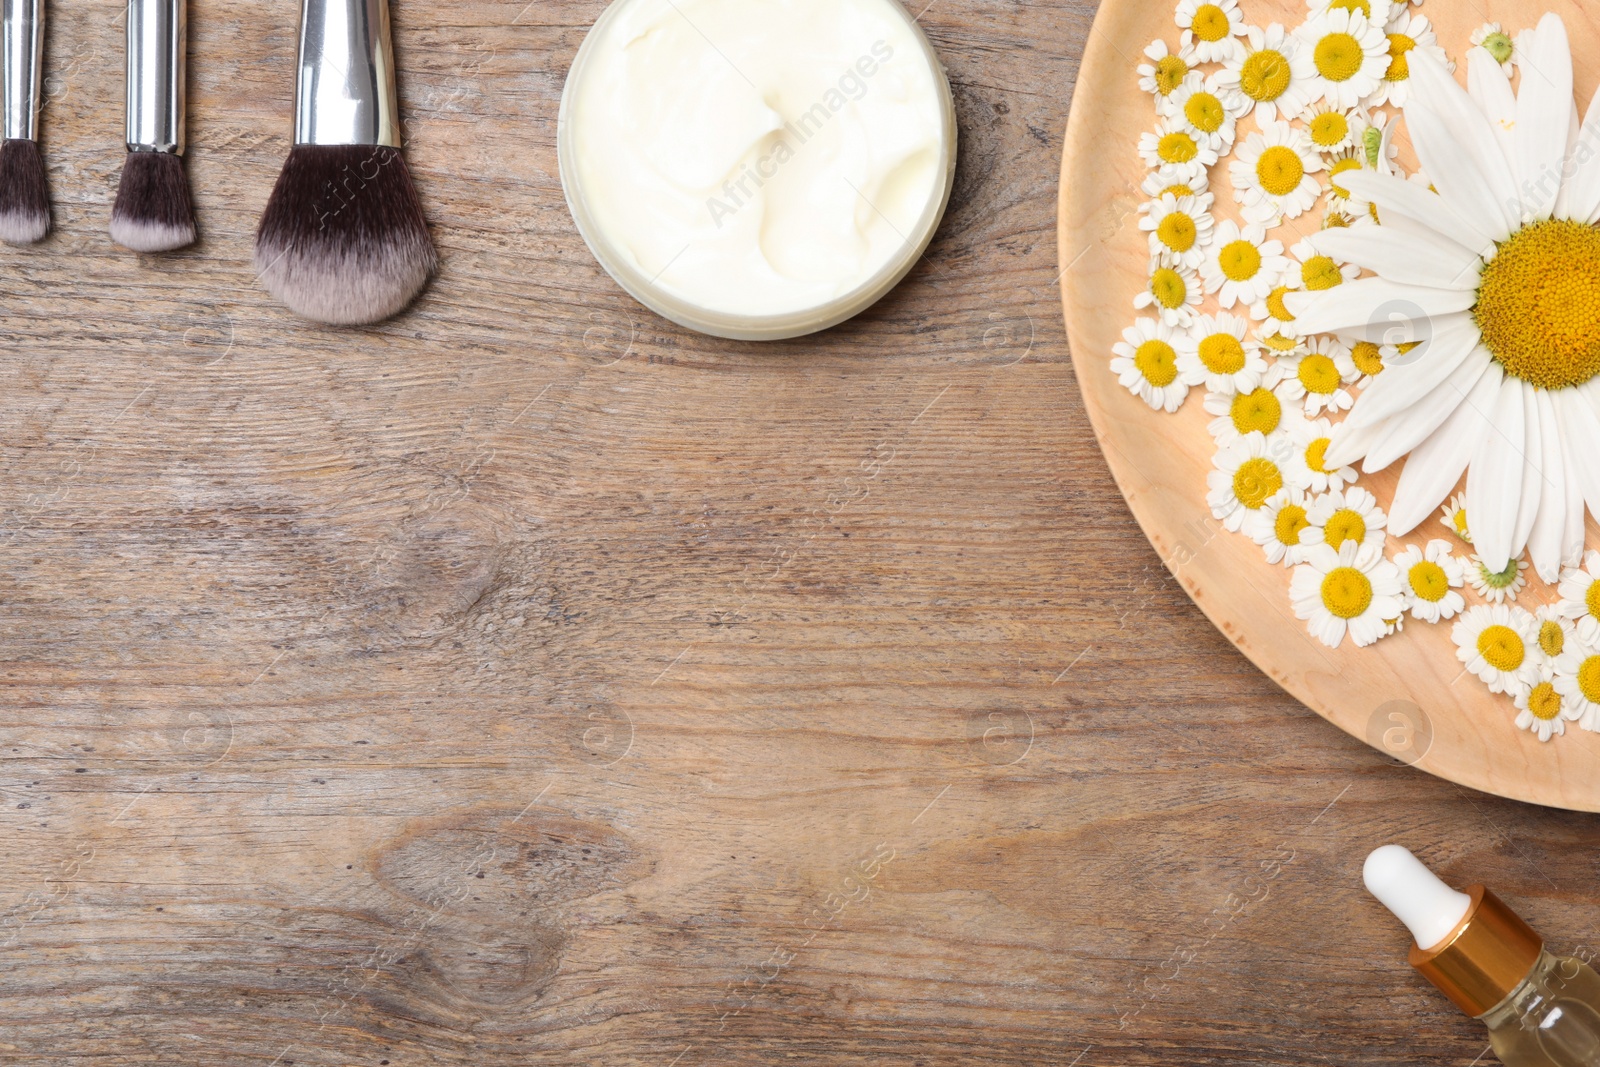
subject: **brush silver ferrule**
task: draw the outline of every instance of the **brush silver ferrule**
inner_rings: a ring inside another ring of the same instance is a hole
[[[149,151],[181,154],[185,148],[187,0],[127,0],[126,142],[129,151]]]
[[[396,80],[387,0],[304,0],[300,41],[295,143],[301,145],[348,145],[401,146]]]
[[[3,139],[36,140],[38,111],[41,101],[44,13],[42,0],[0,0],[0,77],[3,83]]]

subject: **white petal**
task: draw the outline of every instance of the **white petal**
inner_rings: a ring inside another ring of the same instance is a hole
[[[1513,132],[1517,115],[1517,101],[1509,79],[1501,66],[1485,48],[1469,48],[1468,65],[1468,91],[1484,113],[1512,167],[1514,181],[1518,173]]]
[[[1560,435],[1554,404],[1547,390],[1530,390],[1535,401],[1540,433],[1540,458],[1536,470],[1531,463],[1527,478],[1540,484],[1540,495],[1528,543],[1534,569],[1547,585],[1559,582],[1567,520],[1567,473],[1564,467]]]
[[[1468,471],[1468,499],[1472,508],[1471,521],[1474,544],[1487,567],[1492,571],[1503,571],[1510,563],[1518,508],[1521,498],[1525,461],[1522,450],[1527,442],[1521,380],[1509,377],[1504,380],[1489,412],[1491,431],[1478,440]]]
[[[1404,110],[1413,145],[1423,168],[1446,201],[1487,228],[1492,238],[1502,241],[1521,224],[1521,202],[1509,161],[1489,124],[1488,119],[1437,59],[1421,50],[1415,50],[1410,63],[1412,91]]]
[[[1356,426],[1371,425],[1397,415],[1419,401],[1452,376],[1470,358],[1485,364],[1492,361],[1492,356],[1481,345],[1481,332],[1470,316],[1459,315],[1435,324],[1433,337],[1408,354],[1400,357],[1371,382],[1355,405],[1347,421]]]
[[[1590,512],[1600,519],[1600,462],[1596,462],[1596,457],[1600,457],[1600,414],[1585,395],[1590,389],[1562,390],[1558,396],[1563,434],[1571,442],[1573,453],[1583,459],[1573,465]]]
[[[1577,566],[1584,552],[1586,535],[1584,497],[1578,469],[1580,452],[1576,448],[1575,441],[1565,432],[1566,416],[1563,395],[1572,394],[1572,390],[1563,390],[1551,396],[1556,410],[1558,430],[1557,437],[1562,449],[1562,461],[1566,476],[1566,521],[1562,539],[1561,559],[1564,566]]]
[[[1511,558],[1518,558],[1528,543],[1546,487],[1541,474],[1544,457],[1542,425],[1537,399],[1539,390],[1524,384],[1521,390],[1524,414],[1524,434],[1520,449],[1523,460],[1522,493],[1518,506],[1512,541]]]
[[[1570,45],[1563,21],[1552,13],[1545,14],[1531,38],[1531,49],[1519,64],[1522,77],[1514,135],[1525,213],[1536,219],[1551,217],[1559,193],[1569,137],[1570,115],[1573,104],[1573,78]]]
[[[1491,430],[1486,413],[1502,383],[1503,373],[1498,364],[1491,364],[1474,385],[1471,392],[1440,428],[1409,455],[1396,490],[1390,513],[1389,530],[1397,536],[1405,536],[1436,511],[1456,488],[1469,463],[1478,440]]]
[[[1431,236],[1431,232],[1417,227],[1402,235],[1391,224],[1377,227],[1327,229],[1313,236],[1310,241],[1318,251],[1339,261],[1356,265],[1392,281],[1446,290],[1479,288],[1483,260],[1454,242]]]
[[[1377,205],[1385,223],[1394,215],[1400,215],[1419,223],[1438,235],[1460,244],[1466,249],[1486,255],[1493,252],[1494,241],[1486,229],[1452,209],[1440,195],[1400,176],[1362,170],[1348,172],[1340,177],[1340,182],[1352,193]]]
[[[1324,467],[1335,469],[1352,464],[1366,456],[1371,448],[1382,436],[1384,426],[1362,427],[1352,427],[1347,420],[1334,426],[1324,458]]]
[[[1433,434],[1456,409],[1470,397],[1473,388],[1492,362],[1469,361],[1452,378],[1445,381],[1417,403],[1384,423],[1384,434],[1372,445],[1362,469],[1372,474],[1384,469],[1410,452]]]
[[[1570,201],[1573,190],[1572,180],[1575,172],[1575,159],[1581,132],[1581,123],[1575,101],[1569,117],[1569,130],[1563,164],[1561,188],[1558,194],[1554,210],[1554,218],[1567,219],[1571,217]]]
[[[1597,91],[1591,102],[1578,138],[1568,161],[1569,174],[1563,188],[1563,216],[1592,224],[1600,219],[1600,91]]]
[[[1404,325],[1414,328],[1434,317],[1467,311],[1476,304],[1476,292],[1461,290],[1447,290],[1401,284],[1381,278],[1364,278],[1317,293],[1289,293],[1285,299],[1287,308],[1296,318],[1296,330],[1309,334],[1357,330],[1376,342],[1388,340],[1388,332]],[[1411,336],[1426,336],[1419,331]]]

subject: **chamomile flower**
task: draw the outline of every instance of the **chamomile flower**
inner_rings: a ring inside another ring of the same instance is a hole
[[[1438,539],[1429,542],[1426,547],[1408,546],[1393,559],[1404,580],[1404,595],[1408,610],[1415,619],[1430,623],[1451,619],[1465,610],[1465,598],[1459,590],[1464,586],[1465,574],[1462,562],[1453,555],[1449,542]]]
[[[1564,736],[1567,721],[1579,717],[1567,708],[1565,698],[1556,687],[1554,666],[1547,662],[1539,666],[1537,679],[1527,691],[1515,693],[1514,701],[1519,713],[1515,720],[1516,728],[1528,730],[1536,735],[1541,742],[1548,742],[1552,736]]]
[[[1368,98],[1368,103],[1373,106],[1388,104],[1398,107],[1404,106],[1408,99],[1410,87],[1410,63],[1413,52],[1427,52],[1448,70],[1455,70],[1425,16],[1402,10],[1385,26],[1388,45],[1388,65],[1382,81],[1374,94]]]
[[[1585,730],[1600,731],[1600,652],[1580,642],[1574,642],[1555,662],[1555,688],[1566,700],[1567,713],[1574,717]]]
[[[1242,47],[1238,39],[1244,30],[1243,18],[1236,0],[1178,0],[1175,17],[1177,26],[1183,31],[1180,39],[1184,48],[1192,48],[1198,63],[1223,62],[1235,56]]]
[[[1300,420],[1290,427],[1291,435],[1303,457],[1310,476],[1309,488],[1315,493],[1324,493],[1340,489],[1357,481],[1357,473],[1353,466],[1329,467],[1326,458],[1333,432],[1332,425],[1327,419]]]
[[[1147,232],[1151,256],[1158,264],[1179,267],[1192,271],[1197,270],[1205,257],[1205,249],[1211,242],[1214,225],[1212,217],[1194,196],[1177,197],[1168,193],[1141,206],[1140,229]]]
[[[1209,190],[1209,178],[1207,168],[1197,163],[1184,164],[1164,164],[1147,174],[1141,186],[1142,194],[1154,200],[1168,194],[1178,197],[1192,196],[1208,212],[1215,200]]]
[[[1525,693],[1540,680],[1536,623],[1527,611],[1511,605],[1497,604],[1476,606],[1465,610],[1451,631],[1459,660],[1494,692],[1517,696]]]
[[[1494,58],[1508,78],[1512,75],[1515,61],[1515,49],[1513,40],[1504,30],[1500,22],[1489,22],[1475,30],[1470,37],[1470,44],[1475,47],[1482,47]]]
[[[1257,326],[1256,335],[1266,352],[1279,359],[1296,356],[1305,350],[1305,339],[1283,330],[1270,321]]]
[[[1289,293],[1299,291],[1299,287],[1293,282],[1291,266],[1291,275],[1250,306],[1251,317],[1261,323],[1260,330],[1268,335],[1277,334],[1294,339],[1292,344],[1276,344],[1266,341],[1268,348],[1281,357],[1290,354],[1301,347],[1300,333],[1295,326],[1295,316],[1288,310],[1285,299]]]
[[[1260,384],[1253,389],[1230,394],[1219,392],[1208,393],[1204,400],[1204,410],[1215,417],[1208,425],[1209,431],[1220,449],[1230,447],[1253,432],[1271,436],[1293,424],[1293,419],[1274,390],[1281,379],[1281,369],[1270,364],[1264,373]],[[1290,446],[1284,448],[1285,455],[1292,455],[1294,449]],[[1308,477],[1303,484],[1310,484]]]
[[[1526,559],[1513,560],[1503,571],[1491,571],[1480,555],[1474,553],[1467,569],[1467,581],[1479,595],[1492,604],[1499,605],[1509,600],[1515,601],[1527,584],[1526,574],[1529,564]]]
[[[1308,15],[1316,15],[1332,9],[1342,9],[1364,15],[1369,21],[1381,26],[1386,25],[1394,10],[1405,5],[1409,0],[1307,0]]]
[[[1367,124],[1358,110],[1337,108],[1323,102],[1308,107],[1302,116],[1308,137],[1315,150],[1324,155],[1336,154],[1354,148]]]
[[[1472,544],[1473,539],[1468,526],[1466,500],[1465,494],[1457,494],[1445,504],[1439,521],[1457,537],[1466,544]]]
[[[1574,620],[1582,640],[1592,646],[1600,647],[1600,552],[1590,550],[1586,555],[1581,566],[1568,569],[1562,576],[1559,585],[1561,613],[1567,618]]]
[[[1146,47],[1143,54],[1149,61],[1138,66],[1139,86],[1142,91],[1152,94],[1158,103],[1168,97],[1180,86],[1195,64],[1193,48],[1181,48],[1174,53],[1164,40],[1156,40]]]
[[[1254,27],[1247,28],[1242,50],[1215,74],[1219,85],[1237,88],[1252,106],[1259,124],[1298,116],[1310,100],[1311,94],[1304,79],[1294,77],[1294,63],[1300,43],[1279,24],[1273,23],[1264,30]]]
[[[1238,90],[1218,85],[1214,74],[1210,79],[1203,79],[1199,72],[1194,72],[1186,79],[1184,84],[1167,99],[1167,115],[1172,121],[1221,154],[1230,150],[1234,144],[1237,119],[1248,111],[1245,99]]]
[[[1163,265],[1157,260],[1152,260],[1146,288],[1134,297],[1135,310],[1151,309],[1166,325],[1185,329],[1192,324],[1203,297],[1200,279],[1194,270],[1177,265],[1171,266]]]
[[[1347,387],[1359,376],[1348,348],[1336,336],[1322,336],[1309,341],[1303,351],[1279,361],[1286,373],[1278,394],[1286,402],[1303,404],[1306,416],[1315,416],[1328,412],[1347,412],[1354,404],[1354,398]]]
[[[1213,459],[1215,469],[1208,474],[1208,503],[1214,516],[1231,532],[1239,532],[1255,513],[1263,509],[1267,502],[1284,488],[1303,488],[1303,479],[1291,465],[1286,463],[1281,438],[1271,438],[1259,433],[1250,433],[1242,437],[1231,446],[1220,449]]]
[[[1370,645],[1393,632],[1391,627],[1404,613],[1403,587],[1399,569],[1384,556],[1381,545],[1362,545],[1351,542],[1338,551],[1327,545],[1310,546],[1304,562],[1294,568],[1289,594],[1297,617],[1307,622],[1309,632],[1329,648],[1338,648],[1348,635],[1358,648]]]
[[[1399,355],[1399,350],[1394,346],[1385,346],[1363,339],[1354,342],[1351,346],[1351,358],[1357,369],[1359,376],[1355,384],[1363,386],[1369,383],[1386,369],[1389,361]]]
[[[1382,547],[1385,543],[1387,518],[1372,493],[1356,486],[1325,493],[1312,498],[1308,511],[1308,525],[1301,535],[1302,544],[1309,546],[1324,544],[1337,550],[1350,543]]]
[[[1323,169],[1323,160],[1313,147],[1305,131],[1282,121],[1263,123],[1260,131],[1249,134],[1237,150],[1229,168],[1236,199],[1242,206],[1242,214],[1250,221],[1273,226],[1281,218],[1296,219],[1315,205],[1322,189],[1314,175]]]
[[[1307,495],[1303,489],[1285,488],[1270,498],[1251,518],[1244,529],[1263,550],[1269,563],[1293,567],[1303,562],[1307,548],[1300,543],[1300,532],[1308,525],[1307,512]]]
[[[1544,605],[1535,610],[1534,617],[1539,629],[1538,643],[1541,651],[1548,660],[1553,662],[1565,653],[1567,649],[1578,641],[1576,628],[1572,621],[1564,617],[1561,613],[1559,605]]]
[[[1153,169],[1172,164],[1187,165],[1191,164],[1207,167],[1215,165],[1218,158],[1216,150],[1205,143],[1171,118],[1161,120],[1155,131],[1141,134],[1139,145],[1139,152],[1145,164]]]
[[[1313,238],[1297,242],[1290,251],[1294,261],[1294,273],[1298,275],[1298,289],[1310,292],[1325,291],[1360,277],[1360,268],[1352,264],[1342,264],[1334,258],[1318,251]]]
[[[1228,313],[1199,316],[1193,326],[1178,341],[1180,375],[1189,386],[1205,386],[1211,393],[1229,396],[1242,392],[1250,392],[1258,387],[1268,368],[1258,343],[1248,337],[1248,322]]]
[[[1389,43],[1382,20],[1370,20],[1359,12],[1337,6],[1312,14],[1295,32],[1301,46],[1295,60],[1294,75],[1306,81],[1313,95],[1340,109],[1355,107],[1379,88],[1389,67]]]
[[[1225,220],[1216,226],[1215,239],[1201,268],[1206,294],[1216,293],[1221,308],[1231,309],[1242,302],[1247,307],[1264,298],[1276,286],[1288,267],[1281,242],[1268,239],[1264,226],[1249,223],[1242,229],[1233,220]]]
[[[1176,347],[1177,332],[1158,319],[1142,317],[1123,332],[1123,340],[1114,346],[1111,367],[1122,385],[1153,409],[1173,413],[1180,407],[1189,390],[1189,385],[1181,379],[1178,371]]]

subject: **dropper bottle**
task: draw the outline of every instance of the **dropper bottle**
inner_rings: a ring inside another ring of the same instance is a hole
[[[1364,864],[1365,887],[1409,928],[1415,939],[1409,962],[1467,1014],[1486,1023],[1493,1050],[1507,1067],[1600,1067],[1600,977],[1583,961],[1545,951],[1541,937],[1490,891],[1476,884],[1463,893],[1450,888],[1405,848],[1389,844],[1374,851]]]

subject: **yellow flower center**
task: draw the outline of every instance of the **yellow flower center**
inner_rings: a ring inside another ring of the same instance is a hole
[[[1191,25],[1196,37],[1204,41],[1213,42],[1220,41],[1229,34],[1231,27],[1227,13],[1217,4],[1203,4],[1197,8]]]
[[[1283,487],[1282,474],[1276,464],[1266,458],[1251,458],[1241,464],[1234,476],[1233,486],[1236,499],[1248,509],[1257,510]]]
[[[1256,432],[1267,434],[1274,432],[1282,421],[1282,405],[1275,394],[1266,388],[1258,388],[1252,392],[1236,394],[1231,404],[1230,416],[1235,428],[1241,435]]]
[[[1275,332],[1263,339],[1263,343],[1275,352],[1282,354],[1291,353],[1300,346],[1300,342],[1279,332]]]
[[[1322,582],[1321,595],[1324,606],[1335,617],[1348,620],[1358,618],[1368,610],[1373,600],[1373,588],[1367,576],[1357,569],[1349,567],[1338,567],[1329,572]]]
[[[1507,239],[1482,274],[1474,315],[1487,348],[1508,373],[1542,389],[1557,389],[1578,386],[1600,374],[1600,230],[1579,222],[1555,220],[1531,223]]]
[[[1385,76],[1386,80],[1392,82],[1403,81],[1409,79],[1409,65],[1407,53],[1416,47],[1416,40],[1403,34],[1392,33],[1388,35],[1390,63]]]
[[[1197,238],[1197,227],[1191,216],[1182,212],[1174,212],[1164,217],[1158,225],[1156,232],[1159,240],[1172,251],[1180,253],[1189,251],[1194,245]]]
[[[1565,633],[1561,625],[1553,620],[1546,620],[1541,625],[1539,636],[1539,644],[1542,651],[1548,656],[1552,658],[1560,656],[1564,652],[1565,638]]]
[[[1168,194],[1172,195],[1176,198],[1195,195],[1193,188],[1189,185],[1180,183],[1169,186],[1163,190],[1163,195]]]
[[[1551,683],[1543,682],[1533,688],[1529,698],[1528,709],[1535,718],[1542,721],[1551,721],[1557,718],[1561,711],[1561,699],[1559,694]]]
[[[1315,473],[1324,474],[1330,473],[1326,470],[1326,452],[1331,443],[1331,438],[1319,438],[1311,442],[1306,448],[1305,457],[1309,469]]]
[[[1419,599],[1432,603],[1438,603],[1446,597],[1450,589],[1448,577],[1444,569],[1435,562],[1425,560],[1414,565],[1410,570],[1408,577],[1410,586],[1413,592]]]
[[[1158,90],[1162,96],[1168,96],[1180,87],[1189,71],[1189,65],[1179,56],[1170,54],[1155,62],[1155,79]]]
[[[1451,517],[1452,524],[1457,534],[1465,539],[1469,532],[1466,510],[1463,507],[1455,511]]]
[[[1317,353],[1313,353],[1306,356],[1301,360],[1297,369],[1297,377],[1308,392],[1320,395],[1332,395],[1337,391],[1342,383],[1342,376],[1337,366],[1330,357]]]
[[[1163,135],[1158,146],[1158,157],[1166,163],[1187,163],[1193,161],[1199,154],[1198,144],[1189,133],[1181,131],[1176,131]]]
[[[1152,272],[1151,291],[1160,306],[1170,310],[1174,310],[1183,306],[1187,300],[1188,288],[1183,276],[1173,269],[1162,267]]]
[[[1324,229],[1348,228],[1353,224],[1353,220],[1345,213],[1331,209],[1324,215]]]
[[[1344,276],[1338,264],[1330,257],[1318,255],[1310,258],[1302,265],[1302,278],[1307,290],[1314,291],[1324,291],[1340,285],[1344,280]]]
[[[1141,345],[1136,351],[1134,359],[1135,365],[1143,376],[1154,386],[1163,387],[1172,384],[1176,379],[1178,374],[1175,350],[1171,345],[1159,339],[1152,339]]]
[[[1288,504],[1281,509],[1276,517],[1274,525],[1274,535],[1280,543],[1289,546],[1296,546],[1300,544],[1300,533],[1311,525],[1305,508],[1298,505]]]
[[[1369,0],[1331,0],[1327,7],[1331,10],[1338,9],[1361,14],[1367,18],[1371,18],[1371,9]]]
[[[1229,243],[1219,251],[1219,266],[1227,278],[1236,282],[1248,281],[1258,274],[1262,266],[1262,256],[1258,249],[1245,239]]]
[[[1345,115],[1335,110],[1316,115],[1309,124],[1309,132],[1314,143],[1324,149],[1332,148],[1344,143],[1350,134],[1350,125]]]
[[[1268,311],[1272,318],[1280,322],[1294,322],[1294,315],[1290,313],[1286,305],[1286,296],[1295,290],[1288,286],[1279,286],[1271,291],[1266,298],[1266,304]]]
[[[1263,50],[1251,54],[1242,65],[1240,73],[1240,85],[1243,92],[1257,102],[1274,102],[1287,91],[1290,83],[1291,71],[1289,62],[1281,52],[1274,50]]]
[[[1480,654],[1488,664],[1498,671],[1506,673],[1519,669],[1525,661],[1526,651],[1522,638],[1511,628],[1503,625],[1493,625],[1484,629],[1478,638],[1477,647]]]
[[[1370,341],[1359,341],[1352,347],[1352,357],[1356,366],[1364,375],[1375,376],[1382,372],[1384,368],[1380,346]]]
[[[1600,579],[1591,583],[1585,598],[1586,607],[1589,615],[1596,618],[1600,618]]]
[[[1330,188],[1336,196],[1348,200],[1351,194],[1348,189],[1340,185],[1337,180],[1339,176],[1348,172],[1361,169],[1362,165],[1360,160],[1353,157],[1337,161],[1329,170],[1329,180]]]
[[[1297,152],[1287,146],[1271,146],[1264,150],[1257,162],[1256,171],[1259,182],[1265,191],[1274,196],[1287,196],[1296,191],[1305,177],[1305,167]]]
[[[1365,57],[1360,40],[1347,33],[1330,33],[1322,38],[1317,44],[1314,51],[1314,62],[1317,70],[1327,81],[1338,82],[1348,81],[1360,71]]]
[[[1222,333],[1206,337],[1198,344],[1198,353],[1199,357],[1208,370],[1216,374],[1235,374],[1243,370],[1246,364],[1246,353],[1240,341],[1230,334]]]
[[[1580,666],[1578,677],[1579,688],[1585,699],[1592,703],[1600,704],[1600,655],[1586,659]]]
[[[1367,525],[1365,519],[1359,512],[1347,508],[1336,510],[1330,517],[1324,527],[1324,542],[1336,549],[1349,542],[1362,543],[1367,536]]]
[[[1215,133],[1222,127],[1226,116],[1225,110],[1220,100],[1212,94],[1201,92],[1191,96],[1184,106],[1184,113],[1190,123],[1198,129],[1208,134]]]

